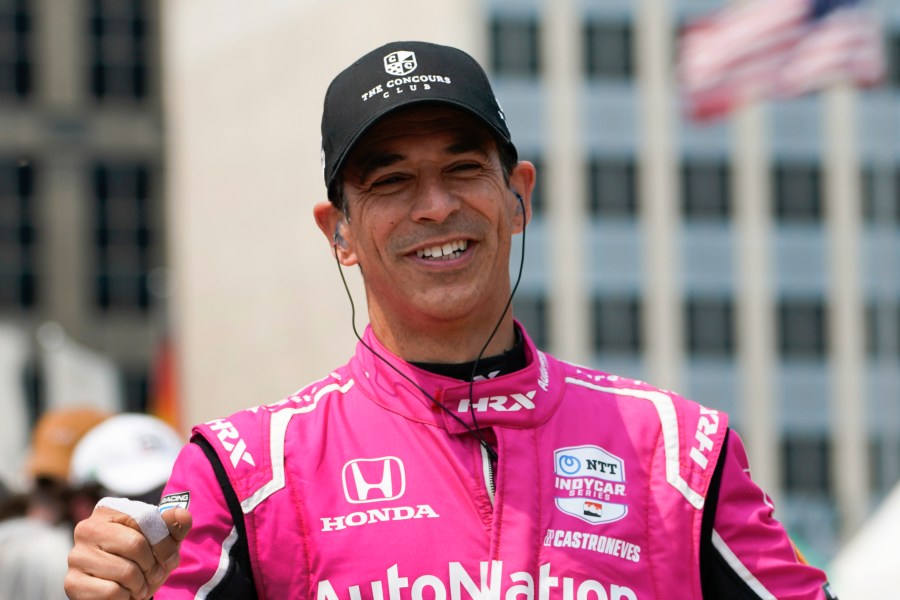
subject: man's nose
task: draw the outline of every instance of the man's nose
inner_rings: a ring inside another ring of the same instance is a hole
[[[450,189],[438,178],[429,178],[421,181],[412,214],[413,221],[422,221],[442,222],[454,212],[460,208],[461,203],[454,191]]]

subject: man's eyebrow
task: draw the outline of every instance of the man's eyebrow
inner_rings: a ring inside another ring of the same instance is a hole
[[[358,181],[365,182],[374,170],[390,166],[405,159],[406,155],[398,153],[373,153],[368,156],[361,156],[359,162]],[[458,155],[473,152],[488,157],[488,152],[484,140],[477,136],[463,136],[445,147],[445,152],[452,155]]]
[[[387,154],[375,154],[369,157],[365,157],[362,162],[359,172],[358,180],[361,182],[366,180],[372,172],[380,168],[387,167],[404,159],[404,155],[397,153],[389,153]]]
[[[470,152],[476,152],[486,156],[488,153],[483,140],[475,137],[464,137],[449,145],[446,149],[447,152],[451,154],[462,154]]]

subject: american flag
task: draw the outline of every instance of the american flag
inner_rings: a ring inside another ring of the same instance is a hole
[[[886,69],[881,31],[875,19],[861,0],[751,0],[735,4],[687,25],[682,32],[679,46],[678,71],[688,115],[698,121],[710,120],[726,115],[744,102],[800,96],[842,81],[859,86],[872,86],[882,81]]]

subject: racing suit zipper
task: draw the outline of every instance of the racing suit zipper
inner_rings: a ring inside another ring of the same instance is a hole
[[[492,506],[494,505],[495,490],[494,467],[491,458],[484,445],[479,444],[482,456],[483,464],[483,472],[486,485],[490,501]]]

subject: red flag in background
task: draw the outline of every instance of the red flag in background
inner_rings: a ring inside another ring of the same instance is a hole
[[[181,414],[178,396],[175,353],[171,339],[167,336],[161,342],[154,360],[147,412],[163,420],[177,430],[181,432]]]
[[[861,0],[752,0],[736,4],[690,24],[683,30],[680,40],[678,71],[688,115],[699,122],[724,116],[745,102],[799,96],[839,82],[848,82],[857,86],[870,86],[882,82],[886,69],[881,31],[873,16]]]

